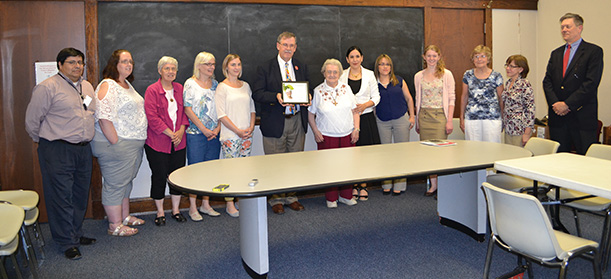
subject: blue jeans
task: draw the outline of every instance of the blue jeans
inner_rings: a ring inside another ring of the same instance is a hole
[[[220,143],[218,137],[209,141],[204,134],[186,134],[187,142],[187,159],[189,165],[201,162],[212,160],[219,159],[220,153]]]

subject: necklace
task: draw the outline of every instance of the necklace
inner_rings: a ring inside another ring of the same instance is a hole
[[[336,107],[338,103],[338,99],[340,95],[345,93],[345,91],[340,92],[340,89],[342,89],[346,86],[342,85],[341,88],[330,88],[328,87],[321,90],[321,93],[323,97],[323,100],[328,101],[330,101]]]
[[[361,72],[360,71],[356,73],[352,73],[352,71],[350,71],[350,76],[353,78],[358,78],[361,74]]]

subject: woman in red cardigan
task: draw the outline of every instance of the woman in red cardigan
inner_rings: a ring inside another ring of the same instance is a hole
[[[177,60],[171,57],[165,56],[158,61],[159,80],[147,88],[145,95],[145,110],[148,122],[147,137],[145,144],[145,150],[152,174],[151,179],[151,196],[155,201],[157,211],[156,226],[165,226],[165,216],[163,206],[163,201],[165,194],[167,176],[173,171],[185,165],[186,151],[186,139],[183,138],[185,130],[189,123],[184,111],[183,100],[183,85],[173,82],[176,77],[178,65]],[[179,205],[182,193],[170,188],[170,192],[172,204],[172,218],[179,222],[186,222],[186,218],[179,212]]]

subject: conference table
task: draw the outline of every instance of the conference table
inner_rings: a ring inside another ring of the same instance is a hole
[[[267,214],[268,209],[266,196],[274,194],[322,189],[334,186],[401,178],[438,174],[438,212],[442,224],[453,227],[483,242],[487,227],[485,198],[479,187],[486,179],[486,168],[491,168],[495,161],[532,156],[530,152],[520,147],[497,143],[456,140],[456,145],[443,147],[423,145],[419,142],[412,142],[311,151],[215,160],[186,166],[171,173],[168,178],[169,184],[177,190],[188,193],[211,196],[240,198],[240,247],[243,266],[250,276],[265,278],[269,272]],[[230,186],[219,193],[212,188],[225,184]]]

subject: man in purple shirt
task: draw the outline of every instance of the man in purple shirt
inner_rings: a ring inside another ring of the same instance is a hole
[[[82,78],[84,66],[84,54],[75,48],[65,48],[60,51],[56,59],[59,73],[38,84],[33,90],[31,99],[26,111],[25,128],[32,139],[38,143],[38,154],[43,183],[44,195],[51,233],[53,238],[68,259],[75,260],[82,257],[78,246],[94,244],[97,240],[83,236],[82,225],[87,207],[92,169],[92,153],[89,143],[94,137],[94,114],[96,106],[93,86]]]

